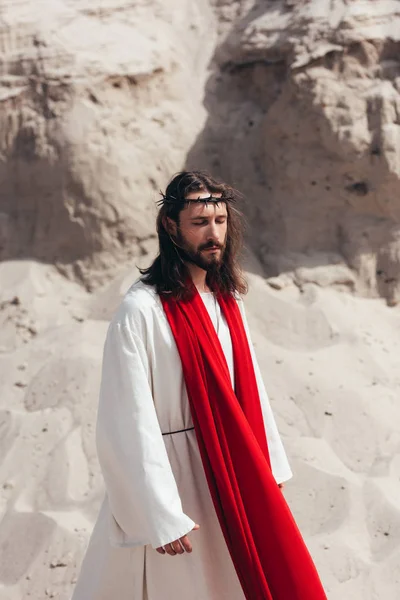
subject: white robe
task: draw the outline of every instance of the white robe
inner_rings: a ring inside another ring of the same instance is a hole
[[[244,596],[219,525],[206,480],[194,430],[164,435],[193,427],[179,353],[160,300],[152,287],[137,281],[128,292],[110,324],[105,344],[97,426],[97,451],[106,486],[106,494],[82,566],[72,600],[175,600],[182,597],[186,600],[244,600]],[[274,419],[250,338],[242,300],[238,301],[251,348],[266,430],[273,474],[278,483],[288,480],[292,474]],[[233,382],[232,351],[228,327],[212,297],[203,296],[203,300],[215,325],[219,322],[218,335],[225,353]],[[196,522],[201,528],[189,534],[194,552],[175,556],[161,555],[155,549],[190,532]]]

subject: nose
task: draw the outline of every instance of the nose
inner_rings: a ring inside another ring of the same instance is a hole
[[[213,242],[219,245],[219,241],[218,228],[216,223],[215,222],[211,222],[209,227],[207,239],[208,242]]]

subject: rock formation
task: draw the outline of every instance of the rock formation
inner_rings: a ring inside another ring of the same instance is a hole
[[[189,155],[189,165],[205,163],[243,190],[248,199],[246,212],[250,222],[252,245],[269,275],[288,274],[298,283],[314,280],[317,285],[336,285],[369,296],[383,295],[391,305],[400,301],[399,225],[400,161],[400,11],[398,2],[375,2],[314,0],[299,2],[289,1],[219,3],[218,14],[224,35],[214,54],[215,65],[206,87],[207,124],[200,139]]]
[[[167,177],[182,166],[187,151],[201,128],[205,114],[201,106],[204,72],[212,46],[213,30],[210,8],[204,3],[177,0],[174,4],[116,1],[76,3],[43,1],[39,3],[3,0],[0,39],[4,58],[1,76],[0,117],[0,259],[29,257],[55,264],[65,273],[92,287],[100,282],[121,263],[146,251],[146,242],[154,236],[155,201]]]

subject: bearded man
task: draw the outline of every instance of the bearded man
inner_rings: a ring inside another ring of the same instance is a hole
[[[242,219],[235,205],[238,195],[231,187],[202,172],[182,172],[173,178],[162,197],[157,223],[159,255],[128,292],[110,324],[105,345],[97,428],[97,449],[107,493],[88,547],[73,600],[244,600],[327,600],[316,570],[280,488],[292,475],[264,386],[250,337],[241,296],[248,290],[237,260],[242,241]]]

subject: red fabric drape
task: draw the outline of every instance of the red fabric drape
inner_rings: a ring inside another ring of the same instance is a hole
[[[232,387],[229,371],[223,351],[209,315],[199,294],[193,285],[193,298],[187,301],[177,301],[171,297],[162,296],[162,303],[179,351],[194,424],[206,476],[218,518],[238,576],[247,600],[327,600],[315,567],[288,506],[272,474],[256,379],[249,346],[241,315],[236,300],[230,296],[219,296],[218,300],[229,327],[232,341],[235,373],[235,391]]]

